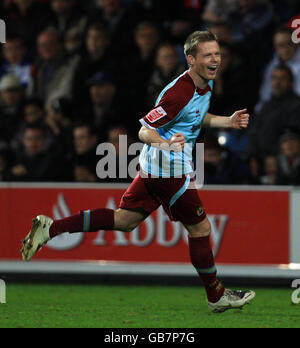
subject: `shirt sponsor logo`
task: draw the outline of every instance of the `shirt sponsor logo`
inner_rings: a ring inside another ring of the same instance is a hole
[[[159,107],[155,109],[148,113],[147,117],[146,115],[147,120],[151,123],[153,123],[167,115],[167,114],[163,108],[161,107]]]

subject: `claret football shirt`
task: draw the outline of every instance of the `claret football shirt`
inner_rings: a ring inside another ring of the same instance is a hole
[[[185,136],[186,142],[185,149],[181,152],[162,150],[156,147],[150,146],[145,144],[141,153],[139,161],[142,171],[158,177],[166,177],[179,176],[193,172],[192,158],[192,154],[194,146],[201,130],[201,124],[208,111],[213,87],[213,81],[210,81],[206,89],[202,90],[196,87],[187,70],[162,90],[156,102],[155,108],[140,120],[141,124],[148,128],[157,130],[161,137],[167,140],[177,133],[181,133]]]

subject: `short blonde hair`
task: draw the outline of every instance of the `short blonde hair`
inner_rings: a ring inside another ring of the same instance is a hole
[[[209,31],[197,31],[188,36],[184,46],[184,51],[186,58],[190,55],[194,57],[196,57],[198,50],[198,44],[201,43],[214,41],[219,42],[217,36],[211,32]]]

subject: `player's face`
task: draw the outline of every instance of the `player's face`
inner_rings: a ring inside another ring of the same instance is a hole
[[[196,57],[190,56],[188,58],[191,69],[200,77],[205,80],[213,80],[216,78],[218,69],[219,69],[221,62],[221,56],[219,44],[215,40],[210,42],[200,43],[198,46],[198,52]]]

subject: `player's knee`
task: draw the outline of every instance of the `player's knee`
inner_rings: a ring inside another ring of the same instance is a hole
[[[126,211],[123,211],[119,209],[115,211],[115,229],[124,232],[131,232],[137,227],[137,223],[130,221],[130,217]]]
[[[204,221],[188,229],[190,236],[193,238],[201,237],[205,237],[210,236],[211,232],[211,225],[208,219],[206,218]]]
[[[203,231],[205,231],[205,232],[210,234],[211,232],[211,225],[210,221],[206,218],[203,222]]]
[[[206,236],[210,236],[211,232],[211,225],[208,219],[206,218],[200,225],[199,229],[199,233],[204,237]]]

